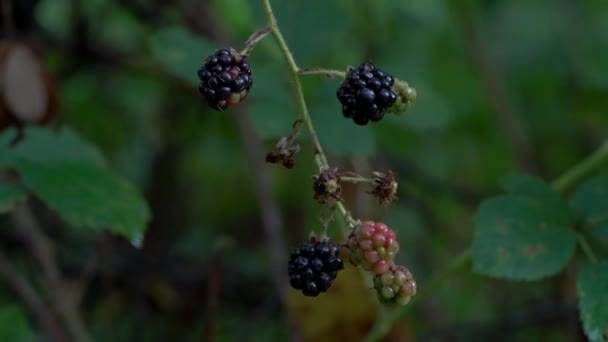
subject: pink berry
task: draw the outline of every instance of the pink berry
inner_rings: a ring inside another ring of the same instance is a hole
[[[390,267],[394,265],[394,259],[399,249],[399,245],[395,237],[395,233],[385,224],[380,222],[366,221],[355,228],[349,237],[348,242],[348,246],[351,252],[351,262],[356,265],[361,265],[364,269],[372,271],[376,274],[381,274],[387,271]]]

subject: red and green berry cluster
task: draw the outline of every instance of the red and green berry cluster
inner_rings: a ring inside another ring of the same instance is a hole
[[[382,274],[388,271],[394,264],[394,258],[399,250],[399,244],[396,239],[395,232],[388,228],[388,226],[380,222],[367,221],[356,227],[350,235],[348,241],[348,246],[351,252],[351,262],[357,266],[362,266],[365,270],[370,271],[376,274]]]
[[[380,301],[386,304],[391,304],[404,305],[408,304],[410,300],[416,293],[416,283],[410,271],[406,267],[398,265],[393,267],[388,271],[374,277],[374,287],[377,292],[378,297]]]
[[[399,244],[396,239],[396,233],[383,223],[371,221],[367,221],[354,228],[348,239],[348,247],[351,253],[350,259],[353,264],[362,268],[374,274],[374,287],[379,298],[383,303],[405,305],[416,292],[416,284],[412,275],[406,267],[395,264],[394,259],[399,250]]]

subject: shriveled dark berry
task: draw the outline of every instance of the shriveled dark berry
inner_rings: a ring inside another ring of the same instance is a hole
[[[311,241],[293,249],[289,259],[288,268],[288,274],[290,278],[290,284],[294,289],[301,290],[304,295],[309,296],[317,296],[319,293],[327,291],[331,285],[333,279],[335,279],[339,270],[343,269],[343,262],[339,255],[340,251],[339,246],[332,242],[311,240]]]
[[[376,122],[381,120],[384,116],[385,111],[394,104],[397,99],[397,95],[391,88],[394,83],[394,77],[379,69],[370,63],[364,63],[356,68],[352,68],[348,71],[345,79],[341,84],[336,94],[342,106],[342,113],[347,118],[351,118],[357,125],[365,125],[370,121]]]
[[[244,100],[247,96],[252,86],[251,69],[245,58],[233,49],[219,49],[212,55],[207,58],[198,72],[198,76],[201,82],[199,86],[199,90],[208,103],[210,107],[221,111],[231,106]]]

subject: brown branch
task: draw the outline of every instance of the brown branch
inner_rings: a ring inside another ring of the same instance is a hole
[[[517,159],[521,168],[528,172],[538,173],[539,167],[530,142],[519,119],[518,114],[507,92],[504,79],[497,65],[485,46],[466,0],[448,0],[448,6],[453,16],[457,21],[463,37],[467,45],[468,51],[478,71],[491,107],[495,113],[501,129],[508,141],[510,147]]]
[[[13,266],[7,256],[0,250],[0,276],[10,288],[11,288],[24,304],[28,311],[53,340],[58,341],[68,341],[67,334],[45,304],[38,294],[30,284],[24,280]]]
[[[15,226],[24,236],[28,242],[29,251],[33,258],[39,266],[44,277],[53,305],[63,320],[67,329],[72,337],[75,341],[83,342],[90,341],[89,336],[78,310],[76,302],[69,291],[69,288],[62,278],[59,267],[56,263],[55,253],[53,244],[43,233],[41,228],[28,208],[25,204],[16,206],[13,212],[13,218]]]

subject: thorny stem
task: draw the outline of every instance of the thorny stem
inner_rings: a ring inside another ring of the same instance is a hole
[[[300,78],[299,79],[300,70],[296,63],[294,58],[279,28],[269,0],[262,0],[263,5],[269,26],[286,60],[293,77],[299,109],[301,114],[301,118],[308,130],[313,149],[315,163],[320,170],[329,168],[327,158],[319,141],[307,107],[305,98]],[[351,216],[341,202],[336,202],[336,208],[345,219],[350,227],[354,228],[357,223]]]

